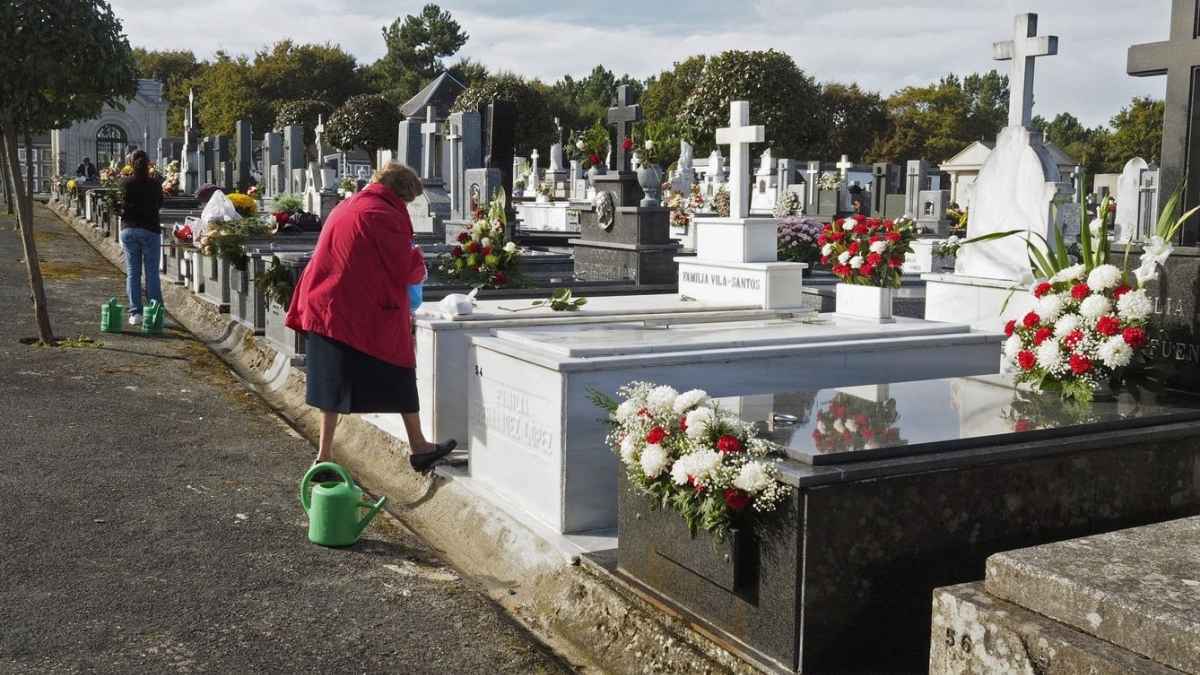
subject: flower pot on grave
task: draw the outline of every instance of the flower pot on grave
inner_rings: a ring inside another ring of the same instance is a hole
[[[894,289],[888,288],[842,283],[837,283],[836,288],[836,313],[843,316],[872,321],[889,322],[893,320],[893,311]]]
[[[595,176],[605,175],[607,172],[607,168],[600,165],[594,165],[588,169],[587,176],[589,184],[593,184]]]
[[[637,173],[639,186],[643,189],[644,196],[639,205],[644,208],[656,207],[661,206],[662,171],[658,166],[651,164],[640,166]]]

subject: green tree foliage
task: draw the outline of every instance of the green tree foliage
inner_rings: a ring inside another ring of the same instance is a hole
[[[134,48],[133,53],[139,78],[155,79],[164,84],[164,97],[168,103],[168,134],[181,137],[188,100],[188,82],[194,78],[198,77],[207,64],[203,60],[198,60],[191,50],[175,50],[151,51],[141,48]]]
[[[644,92],[640,100],[644,116],[648,123],[659,122],[668,122],[677,125],[677,112],[682,110],[689,96],[700,84],[707,58],[702,54],[675,63],[672,68],[652,77],[647,81]]]
[[[431,3],[424,6],[419,14],[398,18],[381,31],[388,51],[386,55],[372,66],[372,77],[376,85],[398,107],[418,92],[425,82],[437,76],[444,68],[442,59],[456,54],[467,41],[469,37],[450,13]]]
[[[886,103],[878,93],[862,91],[857,84],[824,83],[821,89],[819,109],[825,129],[822,144],[815,149],[811,156],[834,158],[844,153],[854,160],[861,160],[867,157],[869,150],[886,135],[888,128],[888,116]]]
[[[489,75],[488,69],[481,63],[464,57],[447,69],[454,78],[467,87],[486,79]]]
[[[515,146],[517,154],[528,155],[533,148],[542,148],[541,153],[556,141],[556,129],[553,122],[554,113],[548,101],[547,87],[539,82],[529,82],[512,73],[502,73],[473,85],[461,94],[451,109],[455,112],[481,110],[489,103],[495,101],[508,101],[516,106],[517,113],[515,135]]]
[[[376,150],[385,147],[391,147],[395,141],[400,117],[398,110],[384,96],[376,94],[365,94],[352,97],[334,112],[325,126],[326,132],[331,143],[342,150],[364,149],[368,154],[372,167],[376,164]]]
[[[1157,161],[1161,160],[1162,130],[1165,108],[1164,102],[1147,97],[1135,97],[1129,105],[1112,118],[1110,122],[1113,131],[1108,148],[1108,157],[1112,171],[1117,171],[1132,157],[1141,157],[1147,161]]]
[[[1007,125],[1009,96],[1008,77],[993,69],[987,73],[967,75],[962,81],[962,90],[967,99],[967,108],[966,133],[974,138],[983,139],[994,138],[1001,128]]]
[[[324,101],[336,108],[352,96],[366,91],[355,57],[333,44],[297,44],[289,39],[277,42],[270,49],[256,52],[253,63],[253,75],[260,97],[272,102],[303,99]]]
[[[203,134],[210,135],[221,134],[230,135],[234,133],[236,122],[241,119],[248,119],[255,130],[270,128],[274,115],[271,99],[263,96],[259,88],[253,65],[246,56],[234,56],[218,50],[214,59],[199,76],[189,81],[188,85],[195,88],[197,95],[197,123]]]
[[[954,75],[947,76],[937,83],[922,87],[907,87],[893,94],[887,101],[890,122],[888,135],[869,153],[874,159],[901,162],[913,159],[926,159],[933,162],[940,162],[950,158],[972,142],[979,140],[991,142],[1007,120],[1007,78],[993,71],[985,75],[972,75],[963,80]]]
[[[640,81],[626,74],[618,77],[611,71],[597,64],[586,78],[578,79],[566,75],[549,88],[549,95],[556,113],[564,127],[575,129],[587,128],[597,121],[605,120],[608,108],[611,107],[617,87],[623,85],[629,86],[634,100],[639,100],[645,86]]]
[[[774,50],[762,51],[728,51],[707,60],[699,84],[691,92],[677,116],[683,135],[692,138],[698,155],[708,154],[715,145],[715,129],[728,125],[730,100],[749,100],[752,124],[765,125],[767,142],[782,156],[804,156],[821,143],[822,123],[812,112],[819,105],[820,89],[813,79],[802,71],[787,54]]]
[[[281,131],[285,126],[302,125],[304,129],[304,143],[307,149],[315,143],[315,130],[320,117],[329,120],[336,108],[325,101],[310,99],[303,99],[281,103],[278,107],[274,119],[274,130]]]
[[[18,221],[31,291],[33,309],[40,340],[51,343],[53,335],[33,231],[32,197],[21,180],[10,180],[19,174],[17,144],[20,137],[96,117],[106,104],[118,106],[136,94],[136,65],[131,48],[110,5],[99,0],[57,0],[53,2],[0,2],[0,26],[4,26],[5,36],[0,42],[0,132],[11,185],[17,203]]]

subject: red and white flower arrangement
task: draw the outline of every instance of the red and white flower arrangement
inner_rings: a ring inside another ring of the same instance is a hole
[[[815,426],[812,436],[816,449],[823,453],[841,452],[901,444],[899,430],[894,426],[899,418],[895,398],[877,402],[844,393],[838,393],[817,412]]]
[[[439,271],[449,278],[462,281],[474,287],[499,288],[510,285],[520,252],[515,242],[506,241],[505,227],[506,223],[506,201],[502,192],[498,192],[489,205],[487,211],[481,210],[475,214],[475,220],[471,228],[459,233],[456,245],[440,258]]]
[[[821,248],[821,264],[831,266],[832,272],[844,283],[897,289],[901,284],[901,272],[906,254],[911,253],[916,233],[911,220],[902,218],[896,221],[856,216],[837,220],[825,226],[816,241]]]
[[[593,400],[608,411],[612,430],[607,440],[620,458],[630,482],[664,508],[672,508],[681,514],[693,535],[699,528],[711,532],[719,541],[735,528],[749,527],[778,509],[792,489],[780,481],[776,449],[771,443],[758,437],[755,427],[721,410],[701,389],[679,393],[671,387],[633,381],[619,390],[620,403],[593,392]]]

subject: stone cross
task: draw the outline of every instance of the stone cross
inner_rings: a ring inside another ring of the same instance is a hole
[[[618,171],[629,171],[629,154],[624,150],[625,141],[630,132],[630,125],[642,120],[642,110],[640,105],[632,104],[632,98],[628,85],[622,85],[617,88],[616,105],[608,109],[607,118],[609,125],[613,126],[616,132],[615,165],[610,164],[609,168]]]
[[[993,59],[1000,61],[1011,61],[1009,80],[1010,96],[1008,125],[1028,128],[1032,118],[1035,59],[1042,56],[1050,56],[1058,54],[1058,36],[1037,36],[1037,14],[1028,13],[1015,16],[1014,40],[1003,42],[998,42],[993,44]]]
[[[1160,165],[1159,185],[1166,191],[1174,191],[1186,181],[1181,206],[1184,211],[1200,204],[1200,175],[1196,175],[1196,167],[1200,166],[1200,140],[1193,132],[1193,117],[1200,112],[1200,87],[1194,87],[1193,82],[1200,63],[1200,33],[1196,20],[1200,7],[1200,0],[1173,0],[1170,37],[1168,41],[1131,46],[1128,53],[1127,72],[1138,77],[1167,75],[1167,82]],[[1200,238],[1200,227],[1190,220],[1183,230],[1183,244],[1194,245]]]
[[[420,127],[423,139],[422,179],[431,180],[435,178],[438,170],[437,163],[437,150],[435,146],[440,125],[437,121],[435,106],[431,105],[426,108],[426,121]]]
[[[188,99],[188,107],[186,113],[186,117],[184,125],[185,129],[195,129],[195,114],[194,110],[195,96],[193,88],[189,88]]]
[[[730,126],[716,130],[716,144],[730,146],[730,171],[729,175],[730,219],[743,219],[748,215],[749,207],[750,146],[754,143],[762,143],[765,139],[765,127],[761,125],[749,125],[750,106],[748,101],[730,101]]]
[[[461,151],[462,137],[458,125],[454,123],[453,118],[450,122],[446,139],[450,147],[449,159],[450,163],[449,170],[449,191],[451,199],[451,211],[456,219],[462,217],[462,178],[460,174],[465,170],[461,165],[462,157]]]
[[[839,169],[840,177],[843,182],[847,182],[848,176],[848,171],[854,167],[854,163],[850,162],[847,155],[843,154],[840,159],[840,160],[835,166]]]
[[[530,172],[528,182],[528,189],[532,190],[536,193],[540,185],[539,175],[539,162],[540,156],[536,148],[531,151],[530,158]]]

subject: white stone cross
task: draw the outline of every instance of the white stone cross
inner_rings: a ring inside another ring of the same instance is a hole
[[[420,130],[423,136],[423,147],[422,178],[428,180],[435,179],[437,170],[436,164],[438,155],[435,146],[440,124],[437,121],[435,107],[431,105],[426,108],[426,122],[420,125]]]
[[[1008,125],[1028,128],[1032,118],[1035,59],[1041,56],[1050,56],[1058,54],[1058,36],[1037,36],[1037,14],[1029,13],[1016,16],[1013,41],[993,43],[993,59],[1000,61],[1012,61],[1009,78],[1010,97]]]
[[[325,128],[323,121],[323,115],[319,113],[317,125],[314,130],[315,136],[314,143],[317,155],[317,162],[319,166],[324,166],[324,154],[323,139]]]
[[[843,154],[840,159],[840,160],[835,166],[839,169],[841,178],[843,182],[846,182],[848,175],[848,171],[855,166],[849,159],[847,155]]]
[[[730,172],[729,177],[730,219],[744,219],[749,213],[750,144],[760,143],[765,140],[765,127],[761,125],[749,125],[750,106],[748,101],[730,101],[730,126],[716,130],[716,144],[730,146]]]

